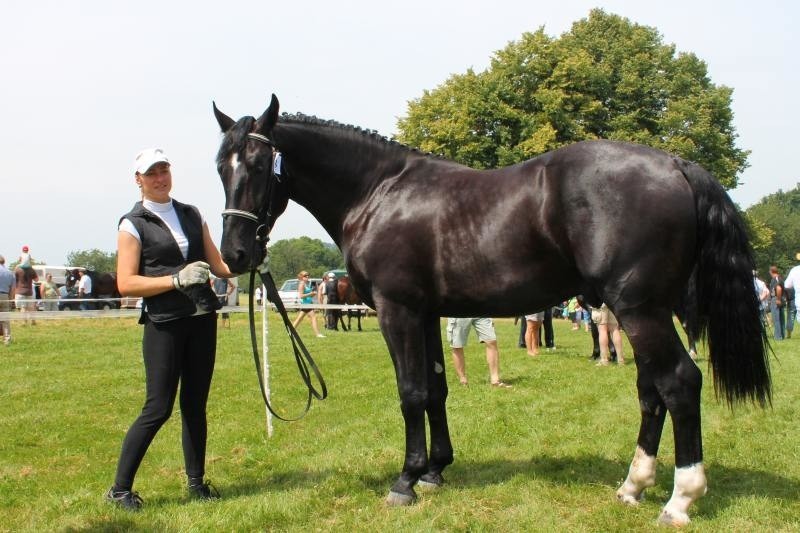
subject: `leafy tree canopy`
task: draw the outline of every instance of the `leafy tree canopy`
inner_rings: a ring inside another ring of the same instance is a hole
[[[67,258],[67,265],[78,267],[83,267],[87,269],[102,272],[116,272],[116,252],[112,253],[107,253],[97,249],[90,250],[79,250],[68,253]]]
[[[800,250],[800,184],[795,188],[787,192],[780,191],[765,197],[759,202],[746,210],[745,215],[749,228],[758,270],[762,277],[766,276],[770,265],[776,265],[784,276],[790,268],[798,263],[795,256]]]
[[[712,84],[704,62],[691,53],[676,53],[674,45],[665,45],[656,29],[632,23],[627,19],[596,8],[559,38],[550,38],[542,28],[496,52],[487,71],[477,73],[472,70],[451,76],[446,82],[409,103],[407,116],[398,121],[398,140],[476,168],[492,168],[516,163],[569,143],[600,138],[630,141],[660,148],[696,162],[712,172],[726,188],[736,187],[739,174],[746,168],[749,152],[735,147],[737,136],[732,123],[731,88]]]
[[[333,245],[327,244],[318,239],[312,239],[306,236],[297,238],[277,241],[269,247],[270,259],[270,269],[278,286],[283,279],[295,278],[300,271],[305,270],[309,272],[312,277],[321,277],[326,271],[345,268],[343,257],[338,248]]]

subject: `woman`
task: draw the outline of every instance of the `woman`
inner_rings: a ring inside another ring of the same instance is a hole
[[[119,222],[117,280],[120,295],[144,297],[140,322],[144,327],[142,344],[146,381],[146,399],[141,412],[128,431],[123,442],[114,484],[105,496],[107,500],[127,510],[138,511],[143,501],[132,488],[137,470],[153,438],[171,414],[180,381],[180,408],[182,420],[182,446],[190,496],[199,499],[215,499],[220,495],[204,478],[207,429],[206,422],[206,405],[214,366],[216,346],[216,310],[221,306],[208,283],[209,270],[219,277],[233,277],[212,239],[207,226],[196,208],[173,200],[170,196],[172,181],[170,163],[162,149],[147,149],[138,154],[135,161],[135,179],[143,198]]]
[[[58,311],[58,302],[59,294],[57,285],[52,281],[52,274],[48,273],[47,272],[45,281],[40,286],[41,297],[44,301],[44,311]]]
[[[301,304],[313,304],[313,298],[315,291],[310,285],[308,272],[302,271],[298,275],[299,282],[297,291]],[[313,332],[320,338],[326,337],[320,333],[318,328],[316,315],[314,309],[311,309],[302,309],[293,323],[294,328],[296,329],[305,316],[309,316]]]
[[[525,315],[526,325],[525,342],[528,355],[532,357],[536,357],[539,355],[540,337],[540,326],[544,319],[544,310],[536,313]]]

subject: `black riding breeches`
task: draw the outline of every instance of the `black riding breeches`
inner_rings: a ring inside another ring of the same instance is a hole
[[[180,397],[179,402],[182,420],[182,442],[186,472],[189,477],[203,477],[207,437],[206,406],[214,367],[216,347],[216,313],[184,318],[157,324],[147,320],[145,324],[142,343],[146,380],[146,398],[141,413],[129,429],[123,442],[115,480],[115,488],[122,490],[131,490],[136,473],[149,446],[158,431],[171,415],[180,382]]]

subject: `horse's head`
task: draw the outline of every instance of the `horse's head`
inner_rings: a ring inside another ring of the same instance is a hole
[[[276,219],[287,207],[289,196],[288,184],[281,172],[278,149],[273,140],[272,131],[277,121],[279,102],[273,94],[271,103],[265,112],[257,119],[245,117],[235,121],[213,106],[214,113],[224,135],[217,158],[217,165],[226,195],[221,251],[223,258],[233,272],[243,272],[253,268],[263,260],[267,237]]]
[[[70,270],[68,268],[65,272],[65,286],[69,289],[73,288],[79,279],[79,269],[74,269]]]

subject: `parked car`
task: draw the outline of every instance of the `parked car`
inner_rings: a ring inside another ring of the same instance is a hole
[[[299,280],[297,279],[286,279],[278,290],[278,293],[284,305],[295,305],[300,304],[300,299],[297,291]],[[322,282],[322,278],[310,278],[309,281],[312,289],[316,290],[318,284]]]

